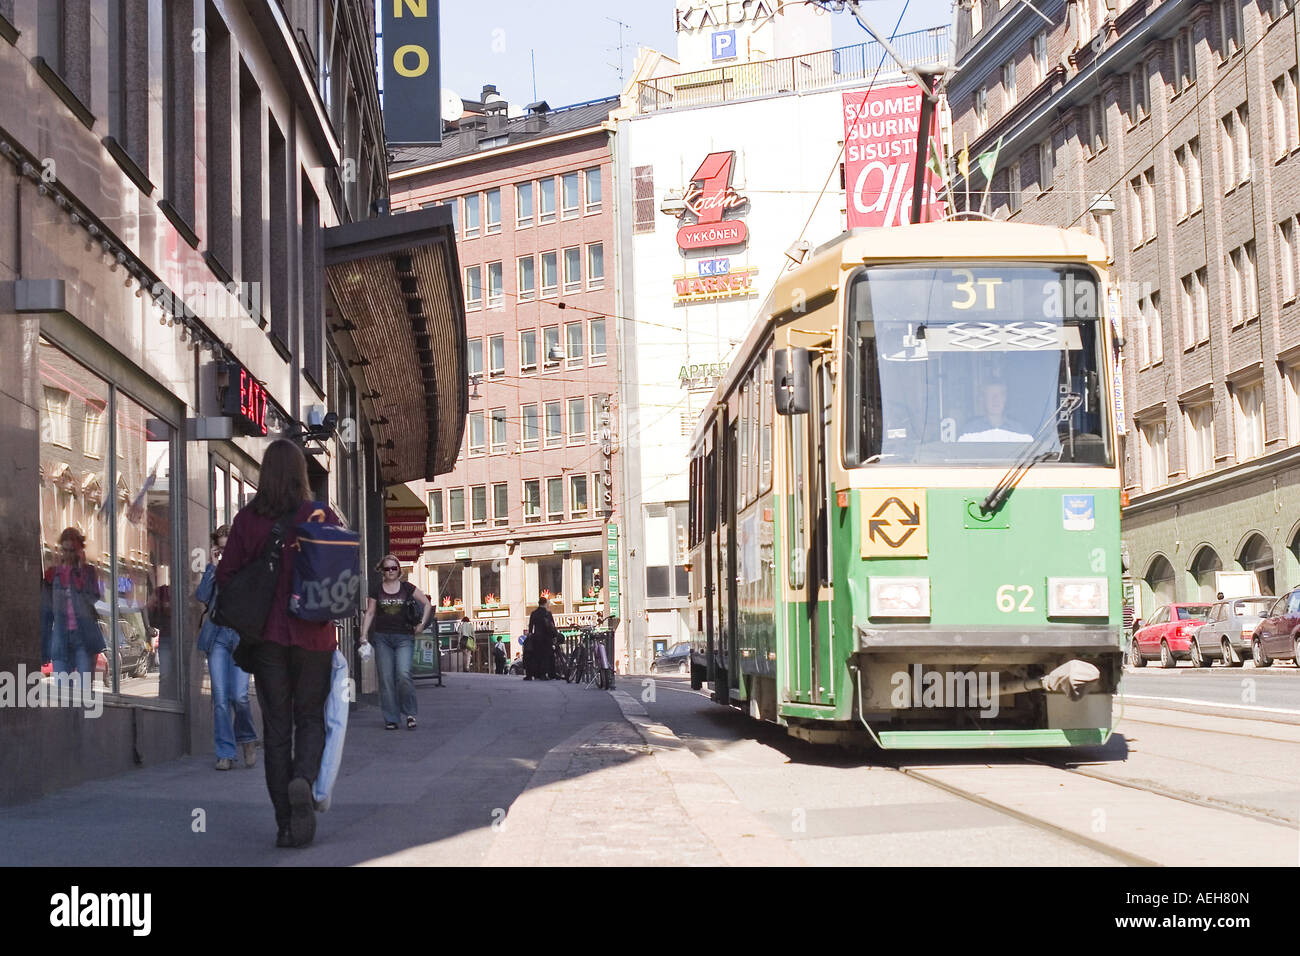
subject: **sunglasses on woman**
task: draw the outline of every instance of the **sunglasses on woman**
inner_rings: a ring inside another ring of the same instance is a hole
[[[385,572],[396,572],[401,569],[397,566],[385,566],[381,569]]]

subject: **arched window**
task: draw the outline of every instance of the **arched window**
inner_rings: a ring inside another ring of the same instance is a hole
[[[1162,556],[1157,555],[1152,561],[1143,580],[1143,603],[1141,616],[1145,619],[1149,619],[1156,609],[1162,605],[1173,603],[1175,599],[1175,574],[1172,565]]]
[[[1245,543],[1238,558],[1238,563],[1242,570],[1254,571],[1260,594],[1271,595],[1276,594],[1275,587],[1274,558],[1272,549],[1262,534],[1253,534]]]
[[[1222,564],[1218,555],[1210,546],[1206,545],[1197,552],[1188,570],[1195,582],[1198,592],[1197,596],[1200,600],[1211,601],[1215,599],[1217,591],[1215,573],[1222,570]]]

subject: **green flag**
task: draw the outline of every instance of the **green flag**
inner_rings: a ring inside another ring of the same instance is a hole
[[[997,160],[1002,144],[1001,137],[993,149],[987,151],[981,154],[976,158],[976,162],[980,169],[986,180],[990,180],[996,167]]]
[[[929,142],[929,154],[927,164],[927,168],[937,176],[941,182],[947,179],[943,164],[939,155],[938,145],[932,136]]]

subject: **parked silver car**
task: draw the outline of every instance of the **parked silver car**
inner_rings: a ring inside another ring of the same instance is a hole
[[[1276,598],[1269,596],[1252,596],[1220,601],[1211,606],[1208,622],[1194,634],[1190,650],[1191,662],[1198,667],[1208,667],[1215,660],[1223,661],[1227,666],[1238,666],[1251,657],[1252,639],[1257,626]]]

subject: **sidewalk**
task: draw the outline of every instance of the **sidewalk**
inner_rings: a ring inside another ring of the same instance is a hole
[[[419,729],[385,732],[377,707],[361,707],[351,716],[342,768],[330,811],[319,816],[316,843],[300,851],[274,848],[275,829],[261,764],[219,773],[206,753],[72,787],[27,805],[0,809],[0,865],[318,865],[672,865],[799,862],[767,826],[745,811],[728,787],[666,729],[647,722],[642,707],[620,690],[612,694],[557,682],[524,682],[519,678],[459,673],[445,675],[445,688],[418,682]]]

